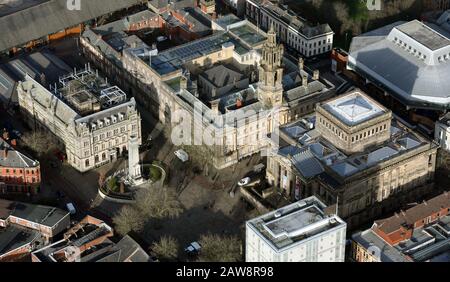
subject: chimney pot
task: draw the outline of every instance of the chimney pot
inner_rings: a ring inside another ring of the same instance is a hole
[[[302,70],[304,69],[304,59],[303,58],[299,58],[298,65],[299,69]]]
[[[308,78],[305,74],[303,77],[302,75],[302,86],[307,87],[308,85]]]
[[[319,80],[320,74],[319,70],[314,70],[313,75],[313,79],[315,80]]]

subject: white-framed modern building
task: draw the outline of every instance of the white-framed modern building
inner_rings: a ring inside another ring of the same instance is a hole
[[[313,25],[307,22],[307,20],[301,17],[289,9],[287,5],[277,5],[268,1],[262,0],[247,0],[246,5],[246,18],[254,22],[256,25],[264,30],[268,30],[272,24],[273,25],[279,39],[289,47],[295,50],[305,57],[312,57],[332,51],[334,32],[328,24],[323,24]]]
[[[336,215],[328,212],[327,206],[314,196],[299,201],[246,222],[246,262],[344,262],[345,254],[346,232],[347,225],[343,220]]]
[[[409,109],[450,110],[450,79],[450,33],[445,28],[444,22],[435,24],[414,20],[409,22],[397,22],[369,32],[353,38],[349,53],[348,68],[354,71],[384,91],[386,95],[390,95]]]

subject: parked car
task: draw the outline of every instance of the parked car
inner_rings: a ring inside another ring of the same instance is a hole
[[[168,38],[165,36],[158,36],[157,39],[158,42],[162,42],[167,40]]]
[[[258,173],[262,172],[265,168],[265,165],[262,163],[259,164],[254,166],[253,169],[254,172]]]
[[[185,248],[185,251],[187,254],[194,255],[199,253],[201,249],[201,245],[197,242],[191,242],[190,245]]]
[[[72,215],[76,214],[76,210],[74,204],[72,203],[67,203],[66,206],[67,209],[71,215]]]
[[[181,149],[174,152],[174,153],[177,157],[179,159],[184,163],[188,161],[189,159],[189,155],[183,150]]]
[[[249,184],[250,182],[250,177],[246,177],[242,179],[238,182],[238,186],[242,186],[241,187]]]

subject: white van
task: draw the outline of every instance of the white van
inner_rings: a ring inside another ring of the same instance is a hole
[[[179,159],[184,163],[188,161],[189,159],[189,155],[183,150],[181,149],[174,152],[174,153],[177,157]]]
[[[67,203],[66,206],[67,209],[71,215],[72,215],[76,214],[76,210],[74,204],[72,203]]]

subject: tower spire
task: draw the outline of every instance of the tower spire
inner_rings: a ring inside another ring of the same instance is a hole
[[[258,94],[259,98],[265,105],[270,106],[281,105],[282,101],[282,95],[283,91],[282,82],[283,73],[282,60],[284,53],[284,49],[283,45],[277,43],[276,34],[273,23],[272,23],[269,31],[267,40],[262,48],[262,57],[259,69],[259,81]]]

